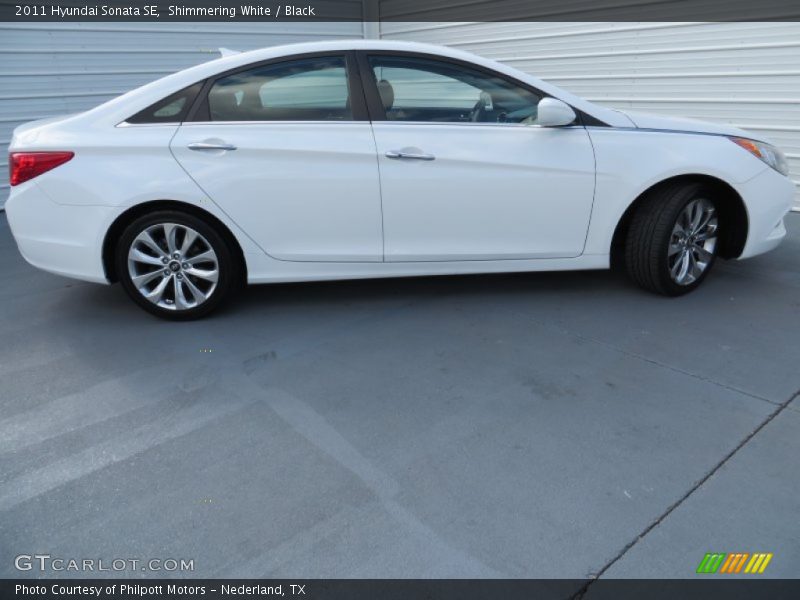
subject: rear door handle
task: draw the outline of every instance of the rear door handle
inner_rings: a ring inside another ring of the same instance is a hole
[[[190,150],[199,151],[212,150],[221,151],[232,151],[237,149],[236,145],[225,143],[219,143],[199,142],[195,142],[197,143],[192,143],[187,146]]]
[[[431,154],[390,150],[385,153],[385,157],[392,159],[401,159],[416,160],[431,161],[435,160],[435,156]]]

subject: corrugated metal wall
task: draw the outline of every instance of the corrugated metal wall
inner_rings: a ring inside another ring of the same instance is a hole
[[[0,147],[7,148],[14,128],[24,122],[49,116],[78,112],[95,106],[115,96],[170,73],[218,57],[218,47],[246,50],[281,44],[312,40],[363,37],[363,25],[356,22],[311,23],[293,22],[271,23],[173,23],[163,24],[110,22],[106,23],[0,23]],[[0,208],[8,194],[7,175],[0,177]],[[1,168],[7,169],[5,156]]]
[[[487,23],[391,23],[367,24],[367,30],[384,38],[423,41],[453,46],[504,61],[597,102],[615,106],[727,122],[768,135],[788,154],[794,180],[800,187],[800,23],[555,23],[551,22]],[[12,129],[24,121],[86,109],[162,75],[214,58],[218,47],[248,49],[305,40],[362,37],[364,28],[361,23],[212,23],[84,23],[0,24],[0,148],[9,144]],[[0,178],[0,207],[9,191],[6,177]]]
[[[800,23],[560,23],[538,22],[504,23],[412,23],[391,22],[380,24],[382,38],[428,42],[456,47],[507,63],[598,103],[616,107],[730,123],[766,135],[782,148],[789,158],[792,178],[798,187],[797,205],[800,209]]]

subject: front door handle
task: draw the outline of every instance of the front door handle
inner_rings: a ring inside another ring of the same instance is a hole
[[[390,150],[385,153],[385,157],[392,159],[402,159],[417,160],[430,161],[435,160],[435,156],[431,154],[416,152],[407,152],[402,150],[398,151]]]
[[[201,151],[209,150],[218,151],[232,151],[237,149],[236,145],[225,143],[195,142],[197,143],[192,143],[187,146],[190,150]]]

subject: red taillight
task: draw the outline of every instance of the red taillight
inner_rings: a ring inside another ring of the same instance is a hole
[[[56,152],[11,152],[9,158],[10,180],[10,186],[15,186],[38,176],[56,167],[65,163],[74,157],[74,152],[58,151]]]

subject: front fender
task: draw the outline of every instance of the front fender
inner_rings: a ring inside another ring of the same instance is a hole
[[[609,254],[614,232],[628,207],[644,192],[660,182],[682,175],[701,175],[716,178],[735,188],[757,176],[769,167],[722,135],[651,131],[632,129],[588,128],[596,158],[596,187],[591,219],[584,254]]]

